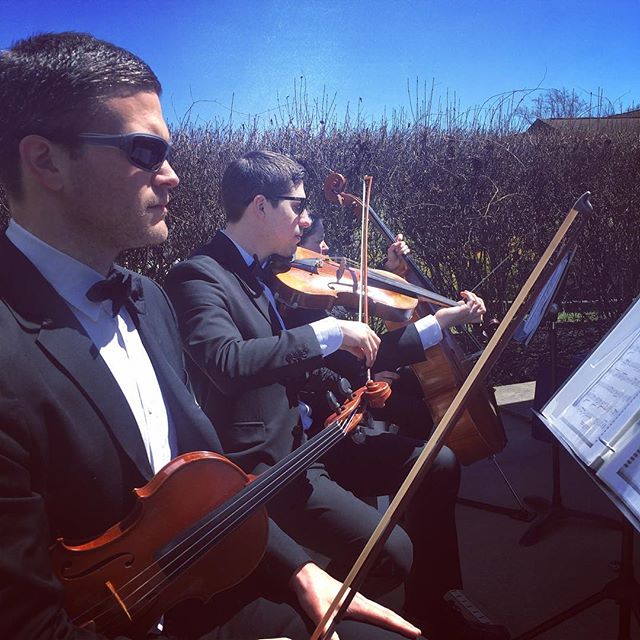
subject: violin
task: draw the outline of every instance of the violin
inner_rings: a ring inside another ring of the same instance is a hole
[[[438,424],[450,405],[469,372],[469,367],[459,346],[450,331],[444,331],[441,343],[426,350],[424,361],[410,365],[420,384],[425,402],[429,408],[434,424]],[[497,411],[495,400],[490,398],[486,389],[481,389],[470,397],[465,411],[448,438],[446,443],[455,453],[461,463],[467,465],[500,452],[506,445],[506,435]],[[336,203],[359,214],[363,207],[362,200],[344,190],[347,183],[345,177],[338,173],[332,173],[326,179],[324,185],[324,195],[329,202]],[[409,256],[404,256],[408,269],[407,276],[424,288],[431,290],[434,285]],[[433,299],[423,298],[415,308],[411,321],[435,312]],[[380,232],[393,242],[396,237],[369,205],[367,213]],[[399,323],[385,321],[389,329],[397,328]]]
[[[345,258],[333,259],[299,246],[289,263],[277,269],[275,276],[274,296],[277,300],[292,308],[304,308],[329,310],[336,304],[352,309],[358,307],[359,297],[362,291],[359,266],[350,264]],[[368,269],[367,282],[367,295],[370,313],[387,321],[406,322],[410,320],[419,301],[428,301],[439,306],[457,306],[458,302],[447,298],[422,287],[410,283],[402,277],[387,271]]]
[[[240,582],[254,570],[264,554],[268,536],[268,521],[265,503],[358,426],[368,405],[381,407],[392,392],[386,383],[372,382],[359,389],[328,419],[323,430],[258,477],[251,477],[222,455],[206,451],[186,453],[169,462],[146,486],[135,490],[137,505],[129,516],[92,541],[72,547],[59,538],[50,551],[52,567],[63,586],[63,605],[74,625],[96,630],[111,637],[124,634],[130,637],[142,636],[176,603],[193,598],[204,600]]]

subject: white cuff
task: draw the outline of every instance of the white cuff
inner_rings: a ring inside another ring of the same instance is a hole
[[[337,319],[332,316],[329,316],[320,320],[313,322],[309,325],[313,330],[320,345],[323,356],[327,356],[339,349],[342,344],[343,339],[343,335]]]
[[[440,326],[434,315],[426,315],[418,320],[414,323],[420,337],[423,349],[425,350],[439,343],[442,339],[442,331]]]

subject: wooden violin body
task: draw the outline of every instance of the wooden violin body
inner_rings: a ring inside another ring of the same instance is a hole
[[[305,308],[330,310],[335,304],[350,308],[357,308],[361,288],[358,270],[346,264],[340,264],[322,255],[302,247],[298,247],[290,269],[275,275],[277,282],[274,294],[278,301],[294,308],[300,307]],[[417,298],[386,288],[371,286],[372,274],[370,269],[369,284],[367,291],[370,314],[389,320],[402,321],[410,318],[418,302]],[[398,276],[393,277],[401,285],[406,282]]]
[[[116,525],[91,542],[71,547],[58,540],[51,552],[52,565],[64,587],[64,607],[76,626],[94,626],[103,633],[142,635],[175,603],[190,598],[205,599],[240,582],[258,565],[266,547],[268,528],[266,509],[258,509],[233,531],[212,544],[217,532],[196,542],[200,548],[189,549],[189,531],[204,520],[209,520],[217,508],[247,485],[249,478],[242,470],[222,456],[209,452],[192,452],[174,459],[143,488],[135,490],[138,500],[137,507],[128,519]]]
[[[174,605],[186,599],[205,600],[243,580],[259,563],[267,545],[268,521],[264,506],[273,496],[358,426],[367,404],[381,406],[391,393],[387,383],[372,383],[355,391],[330,420],[325,429],[256,478],[251,477],[222,455],[206,451],[186,453],[169,462],[144,488],[134,490],[137,497],[136,508],[128,517],[92,541],[78,545],[69,545],[59,539],[50,550],[51,565],[64,589],[64,607],[75,626],[95,629],[110,636],[124,633],[133,637],[143,636]]]

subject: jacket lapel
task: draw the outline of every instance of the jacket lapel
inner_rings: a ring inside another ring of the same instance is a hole
[[[153,475],[136,421],[116,381],[98,351],[69,307],[32,264],[6,237],[2,236],[0,240],[0,289],[15,317],[25,330],[34,333],[36,343],[48,354],[60,373],[70,378],[80,391],[92,404],[97,414],[141,472],[147,479]],[[16,272],[20,274],[20,278],[15,277]]]
[[[250,300],[269,324],[274,335],[278,334],[281,330],[281,325],[269,300],[264,291],[264,286],[253,274],[234,244],[225,234],[218,231],[210,242],[199,250],[197,254],[207,255],[220,263],[234,275]]]

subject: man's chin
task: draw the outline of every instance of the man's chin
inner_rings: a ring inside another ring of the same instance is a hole
[[[169,233],[166,223],[163,220],[149,228],[147,235],[147,241],[144,246],[153,246],[161,244],[167,240]]]

